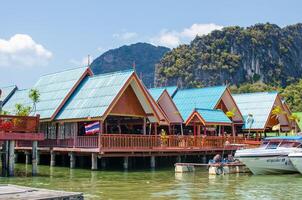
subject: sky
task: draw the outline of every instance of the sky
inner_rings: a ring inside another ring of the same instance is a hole
[[[170,48],[176,47],[180,44],[188,43],[197,35],[207,34],[216,29],[220,29],[227,26],[237,25],[245,27],[258,23],[274,23],[282,27],[292,24],[302,22],[302,0],[244,0],[152,0],[85,0],[53,0],[49,1],[33,0],[22,1],[12,0],[1,0],[0,5],[0,87],[11,85],[17,85],[20,89],[32,87],[41,75],[87,65],[87,55],[91,55],[91,60],[97,57],[107,50],[136,42],[146,42],[156,45],[166,46]]]

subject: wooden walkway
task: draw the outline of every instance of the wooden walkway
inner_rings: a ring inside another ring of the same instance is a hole
[[[44,199],[51,200],[83,200],[84,198],[82,193],[69,192],[50,190],[46,189],[42,189],[12,185],[0,185],[0,200],[9,200],[7,199],[14,200],[44,200]]]

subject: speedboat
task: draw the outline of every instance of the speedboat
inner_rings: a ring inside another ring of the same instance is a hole
[[[288,156],[291,152],[292,153],[302,152],[302,136],[285,136],[283,137],[273,137],[265,138],[261,143],[260,147],[251,149],[247,149],[237,150],[235,154],[235,158],[237,159],[247,166],[253,174],[259,175],[260,174],[277,174],[290,173],[294,173],[298,172],[292,163]]]
[[[290,153],[288,156],[290,160],[296,169],[302,174],[302,152],[293,152],[295,153]]]

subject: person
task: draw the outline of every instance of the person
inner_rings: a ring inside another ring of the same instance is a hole
[[[218,163],[221,162],[221,158],[222,159],[220,154],[216,154],[213,159],[214,163]]]
[[[234,162],[235,161],[233,155],[232,154],[228,154],[228,156],[227,161],[230,162]]]

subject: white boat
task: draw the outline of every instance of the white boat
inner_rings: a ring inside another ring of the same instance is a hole
[[[235,154],[235,158],[237,159],[247,166],[253,174],[277,174],[290,173],[294,173],[298,172],[292,163],[288,156],[290,153],[301,152],[302,154],[302,136],[287,136],[285,137],[277,137],[265,138],[260,146],[260,147],[252,149],[247,149],[237,150]]]
[[[290,153],[288,156],[290,160],[296,169],[302,174],[302,152],[296,152],[294,153]]]

